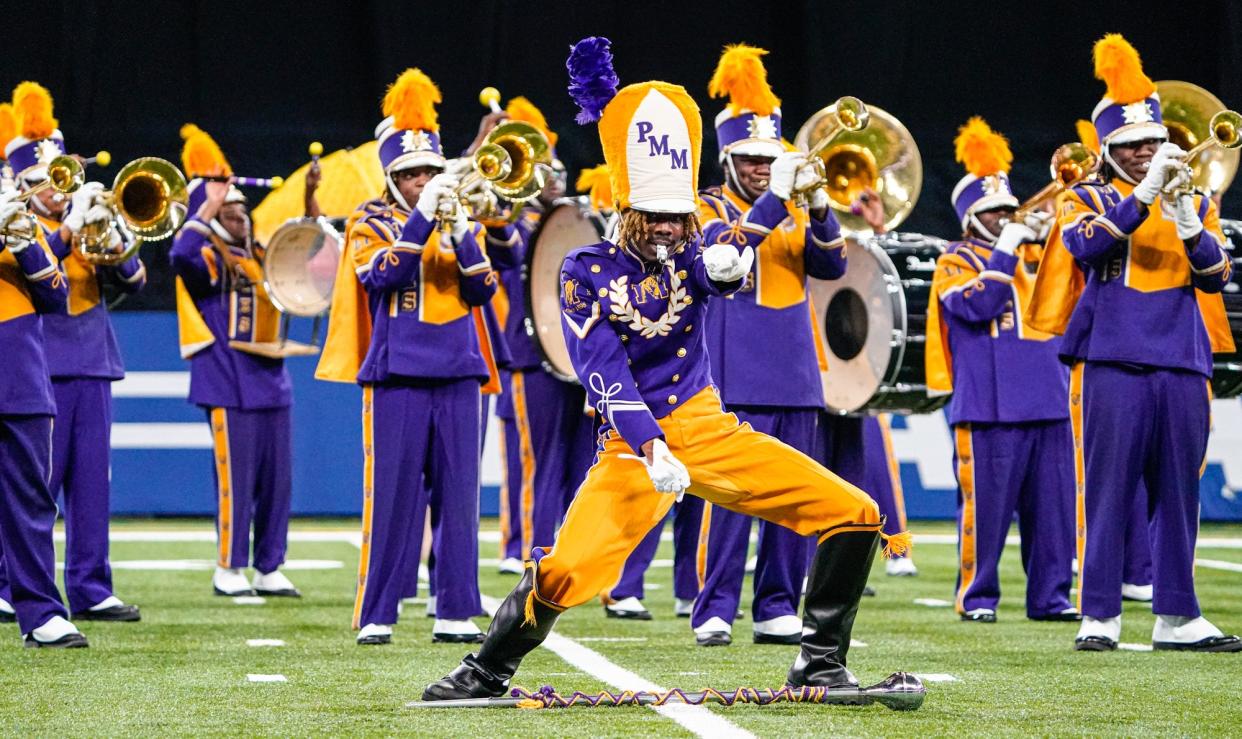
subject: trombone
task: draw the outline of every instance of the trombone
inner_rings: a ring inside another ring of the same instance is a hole
[[[60,155],[51,160],[47,166],[48,171],[46,179],[14,197],[14,201],[27,202],[36,194],[50,188],[61,194],[72,194],[85,183],[84,166],[75,158],[68,155]],[[15,226],[15,222],[22,216],[16,216],[7,222],[0,224],[0,235],[12,235],[30,238],[34,231]]]
[[[184,219],[188,197],[185,177],[175,166],[166,160],[154,157],[143,157],[130,162],[117,174],[111,190],[103,192],[96,202],[101,202],[113,212],[113,218],[85,225],[74,240],[74,246],[86,262],[97,265],[116,265],[128,260],[140,247],[143,242],[163,239],[175,232]],[[112,228],[114,223],[120,223],[136,237],[127,248],[120,252],[112,251]]]
[[[1165,198],[1171,201],[1184,194],[1193,194],[1195,190],[1195,177],[1194,162],[1205,152],[1214,147],[1230,150],[1242,148],[1242,115],[1235,111],[1226,109],[1219,111],[1212,116],[1208,127],[1209,135],[1190,149],[1185,158],[1186,179],[1176,186],[1174,182],[1180,178],[1174,175],[1161,191]]]
[[[1077,141],[1060,146],[1054,153],[1050,165],[1052,181],[1046,185],[1020,205],[1010,220],[1021,223],[1027,215],[1036,209],[1044,202],[1076,186],[1092,176],[1097,171],[1101,158],[1088,147]]]
[[[547,138],[535,127],[525,122],[509,121],[496,126],[470,159],[471,171],[464,176],[451,195],[442,199],[437,212],[437,219],[442,230],[447,234],[462,211],[475,218],[496,218],[500,216],[499,197],[515,204],[532,200],[543,189],[546,180],[545,169],[551,166],[551,148]]]

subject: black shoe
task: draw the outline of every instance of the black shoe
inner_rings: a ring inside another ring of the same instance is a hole
[[[299,598],[303,596],[297,588],[292,589],[270,590],[256,589],[252,592],[258,596],[271,597],[280,597]]]
[[[537,573],[537,566],[527,568],[518,584],[496,611],[477,655],[468,655],[449,675],[427,687],[421,697],[426,701],[496,697],[504,694],[522,659],[545,640],[559,617],[560,611],[545,604],[535,596]],[[525,609],[529,598],[531,606],[530,613]]]
[[[695,633],[696,644],[701,647],[727,646],[731,645],[732,641],[730,632],[705,632],[705,633]]]
[[[1028,619],[1033,621],[1052,622],[1080,622],[1082,618],[1081,614],[1075,611],[1069,611],[1055,613],[1035,615],[1028,614]]]
[[[1210,637],[1191,643],[1152,641],[1153,650],[1195,651],[1200,652],[1242,652],[1242,639],[1235,635],[1223,635]]]
[[[391,643],[391,634],[374,634],[356,639],[356,643],[359,645],[386,645]]]
[[[759,632],[753,632],[753,643],[758,644],[796,645],[801,643],[801,634],[791,634],[785,635],[767,634]]]
[[[1117,642],[1106,637],[1093,635],[1093,636],[1080,637],[1076,638],[1074,647],[1075,651],[1094,651],[1098,652],[1109,651],[1113,651],[1117,649]]]
[[[234,592],[227,592],[218,588],[213,585],[213,591],[215,595],[227,597],[246,597],[255,595],[255,591],[251,589],[241,590]]]
[[[72,613],[72,621],[98,621],[121,622],[136,622],[141,620],[139,607],[131,604],[121,604],[98,610],[88,610]]]
[[[17,621],[15,612],[7,611],[0,611],[0,623],[14,623]]]
[[[997,623],[997,616],[995,612],[972,613],[974,614],[967,613],[960,616],[962,621],[984,623]]]
[[[653,617],[649,610],[635,611],[620,611],[614,610],[605,605],[604,607],[605,613],[608,618],[614,618],[626,620],[649,621],[653,620]]]
[[[852,628],[880,540],[878,523],[873,530],[848,530],[831,535],[816,548],[807,583],[804,610],[804,629],[799,654],[788,674],[787,685],[794,686],[837,687],[856,687],[858,682],[846,667],[846,657],[850,644]]]
[[[72,633],[65,635],[54,641],[48,642],[44,642],[37,639],[31,634],[26,635],[24,645],[27,648],[60,648],[64,649],[73,648],[85,648],[89,646],[86,637],[80,633]]]
[[[482,643],[485,637],[484,633],[470,634],[442,633],[437,633],[433,632],[432,637],[433,643],[444,643],[473,644]]]
[[[877,591],[872,587],[868,585],[863,588],[862,596],[867,597],[874,597],[877,595]]]

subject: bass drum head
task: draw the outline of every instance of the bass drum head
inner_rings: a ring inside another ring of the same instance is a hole
[[[600,242],[604,231],[604,222],[598,214],[585,208],[576,199],[558,202],[545,213],[531,239],[523,274],[526,291],[526,332],[533,338],[543,357],[545,369],[559,379],[570,382],[578,382],[562,331],[560,273],[565,257],[573,250]]]
[[[317,316],[327,311],[331,304],[331,296],[341,252],[341,237],[326,221],[310,219],[288,221],[275,232],[265,250],[263,263],[265,288],[271,301],[282,313],[302,317]]]
[[[848,240],[845,247],[848,267],[843,278],[829,281],[808,278],[808,291],[813,304],[816,328],[827,356],[828,369],[823,376],[824,399],[829,410],[841,414],[857,412],[863,409],[884,384],[892,379],[899,365],[906,327],[906,311],[895,268],[886,253],[867,244]]]
[[[1234,265],[1233,277],[1222,292],[1222,296],[1230,329],[1236,348],[1234,353],[1215,355],[1211,384],[1214,398],[1232,398],[1242,395],[1242,276],[1238,273],[1242,265],[1242,221],[1230,220],[1221,220],[1221,227],[1227,239],[1225,247]]]

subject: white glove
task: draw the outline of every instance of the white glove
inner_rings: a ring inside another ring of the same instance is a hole
[[[726,244],[714,244],[703,251],[702,257],[706,271],[710,279],[716,282],[729,283],[742,279],[750,270],[754,260],[754,249],[748,245],[740,254],[734,246]]]
[[[663,439],[655,438],[653,442],[653,463],[647,464],[644,458],[631,455],[621,455],[627,458],[633,458],[643,462],[657,492],[676,495],[676,500],[680,501],[690,484],[690,479],[687,468],[671,453]]]
[[[1050,231],[1053,219],[1052,215],[1043,211],[1033,210],[1024,215],[1023,224],[1034,232],[1037,238],[1031,240],[1040,242],[1045,241]]]
[[[92,224],[111,221],[113,214],[112,210],[101,202],[93,205],[85,212],[85,224]]]
[[[1187,193],[1181,195],[1177,198],[1175,210],[1175,220],[1178,237],[1184,241],[1195,239],[1203,229],[1203,225],[1198,215],[1193,196]]]
[[[433,177],[424,187],[416,204],[416,208],[421,215],[429,221],[434,221],[441,200],[452,195],[459,182],[458,177],[445,173],[440,173]]]
[[[455,246],[460,244],[462,240],[471,230],[470,221],[464,209],[458,209],[457,215],[452,226],[451,235],[453,245]]]
[[[0,231],[5,231],[0,244],[15,255],[23,251],[29,246],[33,233],[24,201],[14,199],[18,193],[12,192],[8,199],[0,200]]]
[[[769,191],[782,200],[790,199],[800,170],[807,160],[803,152],[785,152],[776,157],[770,166]]]
[[[1181,174],[1181,168],[1185,167],[1185,161],[1186,152],[1175,144],[1167,142],[1160,146],[1150,162],[1148,171],[1141,182],[1135,187],[1134,195],[1137,199],[1145,204],[1152,205],[1165,186],[1174,175]]]
[[[1038,240],[1036,231],[1023,223],[1011,222],[1004,226],[994,245],[995,249],[1012,256],[1021,244]]]
[[[61,223],[71,232],[75,234],[79,232],[87,221],[88,212],[93,208],[95,199],[105,190],[103,184],[98,182],[87,182],[73,193],[68,213]]]
[[[830,199],[826,189],[821,187],[814,190],[811,195],[810,204],[810,210],[815,211],[826,211],[830,206]]]

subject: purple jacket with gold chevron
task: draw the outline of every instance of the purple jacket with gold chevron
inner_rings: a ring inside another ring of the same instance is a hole
[[[482,228],[474,223],[470,232],[455,246],[442,244],[440,232],[416,210],[409,214],[393,207],[365,216],[350,230],[356,273],[367,295],[372,319],[371,342],[357,379],[361,384],[416,379],[445,379],[476,378],[485,383],[490,375],[488,361],[482,354],[472,307],[486,305],[496,291],[496,278],[481,243]]]
[[[784,202],[769,192],[749,204],[727,187],[701,192],[700,220],[704,231],[704,244],[725,243],[755,247],[755,264],[738,292],[714,303],[706,318],[707,342],[714,377],[728,406],[743,405],[820,408],[824,403],[819,365],[806,290],[806,276],[835,280],[846,272],[845,243],[831,210],[824,221],[814,221],[805,210]]]
[[[525,325],[526,313],[525,284],[522,275],[523,267],[533,234],[543,211],[527,205],[518,221],[511,225],[488,228],[486,238],[487,252],[498,274],[499,289],[492,303],[503,327],[504,342],[509,355],[508,369],[517,370],[539,369],[542,365],[542,356],[533,339],[527,333]]]
[[[170,253],[170,262],[210,333],[204,347],[195,348],[190,356],[191,365],[190,402],[203,407],[220,407],[250,410],[288,407],[292,403],[290,379],[282,361],[230,348],[229,341],[271,341],[279,317],[267,298],[261,284],[261,254],[241,246],[227,245],[215,237],[211,226],[195,216],[185,222],[175,238]],[[245,274],[237,274],[222,264],[217,249],[227,248]]]
[[[997,251],[981,240],[973,239],[951,244],[938,259],[931,291],[938,302],[940,334],[947,336],[954,390],[945,413],[949,423],[1013,423],[1068,419],[1068,370],[1058,357],[1059,338],[1024,326],[1022,316],[1033,289],[1038,259],[1039,244],[1023,244],[1018,256]]]
[[[45,353],[41,315],[61,313],[65,310],[68,298],[67,281],[54,256],[44,248],[41,238],[16,255],[0,244],[0,356],[4,356],[4,378],[0,385],[0,415],[54,415],[56,410]]]
[[[710,297],[734,292],[743,282],[719,283],[710,280],[700,255],[701,243],[695,240],[678,248],[665,265],[644,262],[636,253],[609,240],[571,252],[563,262],[561,278],[563,331],[574,368],[586,388],[588,400],[603,421],[601,433],[615,429],[637,454],[644,442],[663,435],[656,419],[663,418],[704,388],[713,385],[704,327]]]
[[[1081,185],[1061,198],[1058,215],[1064,243],[1086,275],[1086,285],[1071,315],[1062,344],[1061,355],[1066,362],[1088,361],[1113,362],[1192,371],[1211,377],[1211,344],[1194,289],[1218,294],[1231,279],[1232,266],[1226,251],[1215,205],[1207,197],[1195,196],[1204,229],[1189,247],[1177,236],[1173,213],[1165,213],[1161,200],[1149,208],[1132,196],[1133,186],[1116,178],[1110,185]]]
[[[102,280],[110,278],[123,292],[132,293],[141,289],[146,283],[145,267],[137,256],[113,267],[91,265],[72,252],[71,246],[61,238],[59,222],[41,218],[48,246],[61,262],[67,277],[69,293],[67,314],[49,314],[44,320],[44,332],[48,364],[52,378],[92,378],[118,380],[124,376],[124,367],[106,305],[102,300]]]

